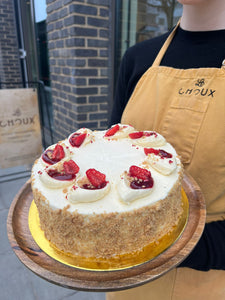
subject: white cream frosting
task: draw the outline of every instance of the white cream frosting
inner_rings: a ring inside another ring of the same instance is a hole
[[[150,171],[154,182],[153,188],[137,190],[131,189],[121,176],[132,165],[140,166],[145,168],[147,157],[142,146],[134,145],[134,140],[130,138],[108,139],[104,138],[105,131],[95,131],[91,133],[91,140],[81,147],[73,147],[68,143],[68,139],[62,142],[69,147],[70,155],[70,159],[73,159],[80,168],[75,180],[66,182],[64,187],[64,181],[56,180],[45,174],[48,168],[44,167],[41,158],[36,162],[32,170],[33,182],[33,188],[37,188],[47,200],[52,209],[62,209],[69,205],[69,212],[77,211],[83,214],[122,212],[128,211],[142,207],[158,201],[165,198],[178,179],[181,168],[181,163],[174,149],[170,144],[165,142],[160,148],[172,154],[173,159],[176,163],[176,167],[170,174],[166,176],[154,168],[150,162],[147,167]],[[105,188],[97,190],[86,190],[79,187],[78,183],[79,179],[85,176],[86,172],[89,168],[93,168],[106,175],[108,183]],[[145,147],[152,147],[152,143],[145,145]],[[54,167],[57,167],[58,162]],[[50,177],[46,179],[46,176]]]
[[[130,182],[127,178],[126,174],[122,174],[122,176],[120,176],[120,180],[118,181],[117,188],[118,193],[121,201],[126,204],[129,204],[134,201],[145,197],[150,195],[152,193],[154,186],[152,188],[142,189],[131,189],[130,186]]]

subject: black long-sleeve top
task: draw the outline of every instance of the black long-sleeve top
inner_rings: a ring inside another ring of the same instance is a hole
[[[179,27],[161,62],[161,65],[181,69],[215,67],[220,68],[225,57],[225,30],[220,30],[204,32],[192,32],[183,30]],[[110,121],[111,125],[120,122],[123,111],[138,81],[144,73],[153,63],[158,53],[170,32],[163,35],[137,44],[127,50],[122,60],[118,79],[114,102]],[[212,269],[218,269],[225,270],[225,220],[213,222],[206,224],[202,237],[193,251],[180,266],[183,267],[189,267],[197,270],[206,271]]]

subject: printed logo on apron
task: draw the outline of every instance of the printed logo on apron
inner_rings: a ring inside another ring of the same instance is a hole
[[[216,91],[217,90],[206,88],[202,88],[206,83],[204,78],[203,78],[196,80],[195,86],[199,87],[198,88],[194,87],[186,88],[180,88],[178,94],[181,95],[192,95],[192,94],[196,96],[199,95],[205,97],[205,96],[213,98]]]

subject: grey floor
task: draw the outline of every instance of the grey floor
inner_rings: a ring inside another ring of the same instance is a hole
[[[12,201],[20,189],[29,177],[29,172],[27,172],[27,167],[16,167],[18,168],[4,169],[0,169],[0,300],[53,300],[98,300],[105,300],[105,294],[101,293],[85,292],[68,289],[52,284],[37,276],[23,265],[14,253],[10,246],[8,239],[6,226],[8,211]],[[16,175],[11,175],[12,173],[16,173],[20,173]],[[2,182],[3,179],[7,179],[7,181]],[[24,176],[24,179],[19,177]]]

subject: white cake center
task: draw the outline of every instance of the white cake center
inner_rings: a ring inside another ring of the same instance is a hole
[[[84,177],[87,170],[93,168],[105,174],[107,179],[110,183],[110,189],[106,196],[99,200],[94,202],[76,203],[72,204],[67,199],[65,189],[61,188],[51,188],[40,180],[39,174],[44,168],[41,159],[35,164],[32,172],[34,177],[34,187],[41,191],[42,195],[47,199],[52,209],[62,209],[69,205],[69,211],[77,211],[83,214],[95,214],[115,212],[124,212],[140,208],[165,198],[178,179],[181,168],[181,164],[173,147],[167,143],[159,148],[172,153],[177,162],[177,168],[168,177],[162,174],[150,166],[149,169],[152,175],[154,182],[154,188],[150,195],[146,196],[143,192],[143,196],[129,204],[126,204],[122,201],[118,191],[118,183],[121,179],[121,176],[124,172],[129,170],[130,166],[135,165],[139,166],[146,158],[143,147],[134,144],[130,138],[126,138],[117,140],[103,138],[104,131],[94,132],[94,141],[87,144],[82,147],[77,148],[71,146],[67,140],[64,141],[71,151],[71,155],[70,159],[73,159],[80,168],[80,175]],[[67,189],[71,188],[70,185]]]

